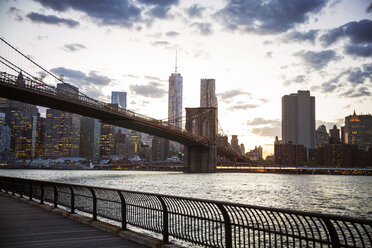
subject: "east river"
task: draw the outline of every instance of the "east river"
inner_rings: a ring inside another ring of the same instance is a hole
[[[226,173],[204,174],[185,174],[181,172],[113,171],[73,170],[16,170],[0,169],[0,176],[6,176],[48,180],[128,190],[181,196],[224,201],[261,206],[308,211],[341,215],[362,218],[372,219],[372,177],[368,176],[311,175],[264,174],[250,173]]]

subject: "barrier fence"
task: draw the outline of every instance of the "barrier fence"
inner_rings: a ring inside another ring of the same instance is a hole
[[[347,247],[372,247],[372,221],[363,219],[307,212],[247,205],[158,194],[146,193],[65,183],[7,177],[0,177],[0,190],[5,193],[16,195],[45,204],[52,205],[56,208],[61,207],[67,208],[72,214],[77,210],[91,215],[92,219],[102,218],[120,222],[123,230],[131,226],[162,234],[164,244],[169,242],[169,237],[186,241],[196,245],[211,247]]]

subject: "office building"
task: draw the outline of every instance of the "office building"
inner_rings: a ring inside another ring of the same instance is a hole
[[[80,116],[75,114],[70,113],[52,109],[47,109],[46,113],[45,136],[45,157],[57,158],[62,157],[79,157],[80,151]]]
[[[231,146],[234,151],[240,154],[241,152],[240,146],[239,145],[238,136],[236,135],[232,135],[231,142]]]
[[[328,144],[329,142],[329,136],[326,129],[325,125],[320,125],[315,132],[315,144],[317,148],[319,145]]]
[[[217,107],[216,103],[215,86],[215,79],[201,79],[200,96],[200,107]]]
[[[115,151],[114,149],[115,143],[114,145],[115,139],[115,131],[113,126],[109,124],[101,123],[101,127],[100,146],[100,156],[103,157],[108,158],[113,155],[114,155]]]
[[[114,104],[118,104],[120,108],[126,109],[127,107],[127,94],[126,92],[122,92],[112,91],[111,98],[111,103]]]
[[[344,139],[346,144],[351,144],[358,145],[359,148],[372,148],[372,115],[369,114],[365,115],[356,115],[355,110],[353,114],[345,117]]]
[[[337,144],[341,142],[340,135],[340,128],[339,130],[335,124],[332,129],[329,130],[329,143],[332,144]]]
[[[28,159],[32,158],[32,135],[33,115],[38,113],[37,107],[34,105],[24,103],[6,99],[1,97],[0,102],[0,112],[5,113],[5,122],[11,131],[10,152],[19,159]]]
[[[274,147],[275,164],[282,165],[297,165],[295,166],[303,165],[304,163],[307,159],[307,148],[302,145],[298,145],[290,143],[286,143],[288,144],[275,144]]]
[[[100,142],[101,128],[101,124],[99,120],[87,117],[83,117],[81,118],[80,129],[80,157],[88,159],[99,159],[100,157]]]
[[[34,158],[43,157],[45,152],[45,130],[46,118],[42,117],[41,117],[39,113],[36,113],[32,115],[32,137],[31,152],[32,158]]]
[[[313,148],[315,144],[314,138],[315,130],[315,97],[310,96],[310,91],[297,91],[299,92],[288,95],[282,96],[282,135],[283,143],[287,144],[290,143],[297,145],[303,145],[307,148]]]
[[[261,146],[255,146],[255,149],[253,149],[246,153],[245,156],[252,160],[261,160],[263,159],[262,155],[263,157],[263,150]]]
[[[179,128],[182,128],[182,112],[183,90],[183,78],[180,73],[177,72],[177,56],[176,59],[175,72],[170,75],[169,79],[168,102],[168,123]],[[180,152],[182,146],[178,143],[170,140],[169,145],[171,150],[176,152]]]
[[[11,130],[9,126],[6,124],[5,119],[5,113],[1,113],[0,111],[0,153],[5,153],[10,151],[11,134]]]

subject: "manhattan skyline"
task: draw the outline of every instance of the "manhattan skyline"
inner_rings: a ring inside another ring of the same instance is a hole
[[[199,85],[202,78],[215,78],[219,110],[219,120],[226,134],[230,135],[237,134],[248,151],[256,145],[272,144],[275,136],[281,136],[281,97],[297,90],[309,90],[316,98],[316,125],[325,124],[327,128],[344,123],[344,116],[352,115],[354,108],[358,114],[370,112],[372,83],[372,31],[371,12],[366,11],[371,1],[274,1],[259,4],[255,1],[242,1],[238,3],[210,1],[199,4],[195,1],[172,1],[150,4],[143,0],[132,3],[125,1],[105,1],[102,9],[89,8],[79,1],[64,1],[62,5],[55,1],[6,1],[1,3],[0,29],[4,38],[38,62],[56,74],[64,76],[65,81],[71,83],[91,97],[110,102],[111,91],[128,91],[128,109],[159,119],[167,118],[168,91],[168,75],[173,72],[175,50],[178,49],[178,70],[183,76],[183,107],[197,107],[199,103]],[[54,80],[46,77],[45,82],[53,84]],[[291,8],[294,13],[286,13]],[[270,13],[269,8],[277,10]]]

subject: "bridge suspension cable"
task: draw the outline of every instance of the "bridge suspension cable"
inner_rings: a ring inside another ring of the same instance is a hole
[[[60,78],[55,75],[38,64],[31,59],[16,48],[6,41],[5,40],[5,39],[0,37],[0,40],[15,51],[23,57],[29,61],[43,71],[57,80],[62,83],[66,85],[70,88],[75,91],[75,89],[69,84],[65,82]],[[93,101],[97,101],[81,92],[78,94],[89,99]],[[37,77],[31,76],[34,79],[32,80],[37,79]],[[24,71],[26,70],[21,70]]]

